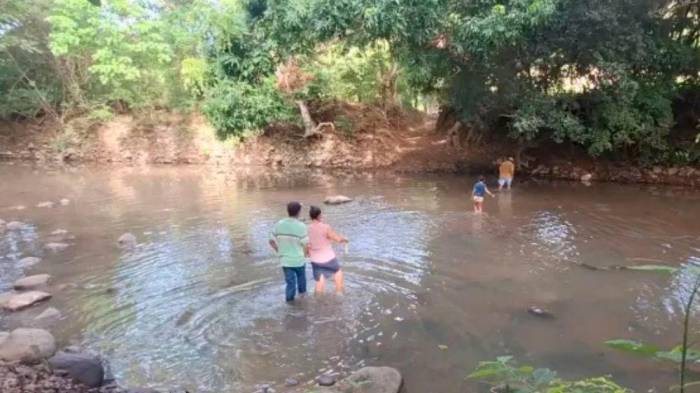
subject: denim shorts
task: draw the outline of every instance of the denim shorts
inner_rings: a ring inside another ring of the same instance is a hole
[[[319,281],[322,274],[327,280],[340,270],[340,266],[337,257],[325,263],[319,263],[311,262],[314,280]]]

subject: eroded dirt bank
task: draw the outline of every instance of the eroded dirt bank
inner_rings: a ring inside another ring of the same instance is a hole
[[[301,129],[271,126],[261,135],[242,142],[235,139],[222,140],[200,114],[186,115],[159,111],[137,115],[119,115],[102,124],[92,124],[85,120],[69,122],[62,132],[54,125],[38,122],[0,124],[0,160],[30,160],[48,164],[65,163],[113,163],[122,165],[171,164],[205,164],[224,168],[249,165],[258,166],[332,168],[363,170],[387,169],[403,172],[456,172],[496,174],[497,159],[514,154],[517,149],[511,142],[482,138],[477,141],[457,141],[443,131],[435,131],[435,117],[418,113],[385,112],[375,107],[345,104],[335,104],[315,109],[315,117],[320,121],[333,122],[338,125],[335,130],[328,130],[320,137],[303,139]],[[564,153],[562,148],[553,148],[522,156],[519,172],[533,176],[556,179],[628,182],[700,186],[700,167],[658,167],[644,168],[628,164],[607,162]]]

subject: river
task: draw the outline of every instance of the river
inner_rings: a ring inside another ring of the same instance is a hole
[[[32,318],[49,306],[59,309],[65,317],[50,327],[61,345],[80,344],[106,355],[120,383],[158,388],[176,387],[198,392],[252,392],[259,382],[281,387],[290,375],[305,383],[323,372],[347,373],[364,365],[390,365],[403,372],[408,393],[472,392],[480,388],[464,377],[480,361],[511,353],[521,363],[553,368],[565,377],[577,378],[609,374],[620,383],[640,391],[663,390],[675,382],[673,366],[614,352],[603,341],[614,338],[640,339],[670,348],[680,340],[684,276],[630,271],[596,271],[581,266],[664,264],[675,266],[700,261],[700,192],[686,189],[625,185],[525,181],[487,201],[483,216],[472,215],[468,194],[474,179],[468,176],[368,174],[257,170],[222,171],[197,167],[162,167],[130,168],[92,167],[52,170],[0,163],[0,219],[27,222],[25,229],[0,235],[0,292],[10,289],[15,278],[34,273],[50,273],[52,300],[20,312],[0,314],[0,331],[34,323]],[[324,208],[325,220],[352,240],[347,254],[338,249],[346,276],[346,296],[310,296],[293,305],[284,304],[282,273],[267,244],[272,224],[284,215],[288,200],[300,200],[307,208],[333,193],[355,197],[352,203]],[[65,229],[73,238],[65,251],[48,252],[43,247],[55,229]],[[138,236],[138,246],[130,251],[118,247],[115,240],[126,231]],[[44,261],[23,271],[15,263],[24,256],[40,256]],[[546,320],[527,313],[530,306],[546,308],[554,317]],[[35,207],[44,200],[57,202],[53,208]],[[62,197],[71,200],[67,207],[57,203]]]

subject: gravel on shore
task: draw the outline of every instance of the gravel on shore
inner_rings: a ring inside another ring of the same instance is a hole
[[[127,393],[129,392],[115,385],[108,385],[97,388],[89,388],[86,386],[78,383],[74,383],[70,378],[55,373],[45,364],[28,365],[17,363],[9,363],[0,361],[0,392],[5,393]]]

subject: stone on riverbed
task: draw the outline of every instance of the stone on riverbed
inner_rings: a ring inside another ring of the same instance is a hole
[[[117,242],[119,246],[127,248],[131,248],[135,246],[137,241],[136,237],[132,234],[127,232],[120,236]]]
[[[51,276],[48,274],[38,274],[18,279],[13,285],[14,289],[19,290],[30,290],[35,289],[39,287],[45,286],[48,282]]]
[[[56,347],[54,338],[48,331],[41,329],[18,328],[14,330],[2,340],[0,340],[0,359],[7,361],[20,361],[29,363],[33,363],[49,357],[55,353]]]
[[[16,265],[20,268],[28,268],[37,264],[41,262],[41,259],[37,257],[26,257],[21,259],[20,259]]]
[[[47,321],[60,319],[62,316],[61,312],[57,309],[53,307],[49,307],[33,319],[36,321]]]
[[[45,245],[45,248],[53,252],[57,252],[62,251],[69,247],[70,245],[66,243],[60,242],[50,242]]]
[[[353,199],[349,197],[341,195],[335,195],[333,196],[329,196],[325,198],[324,203],[330,205],[335,205],[347,203],[353,201]]]
[[[353,373],[348,377],[338,383],[332,391],[346,393],[398,393],[401,388],[402,382],[402,377],[398,370],[390,367],[365,367]]]
[[[5,309],[12,311],[17,311],[30,306],[44,300],[51,298],[49,293],[38,291],[28,291],[30,292],[2,294],[0,296],[0,306]]]
[[[586,173],[580,177],[581,182],[587,183],[591,181],[593,177],[594,176],[590,173]]]
[[[554,315],[550,312],[540,307],[534,306],[532,306],[528,308],[528,313],[529,313],[534,316],[546,319],[550,319],[554,318]]]
[[[91,354],[81,353],[72,353],[61,351],[48,360],[49,364],[53,370],[59,370],[65,372],[74,380],[92,388],[102,386],[104,379],[104,369],[100,358]]]
[[[333,386],[336,382],[336,377],[332,375],[325,374],[320,376],[317,379],[318,384],[321,386]]]

